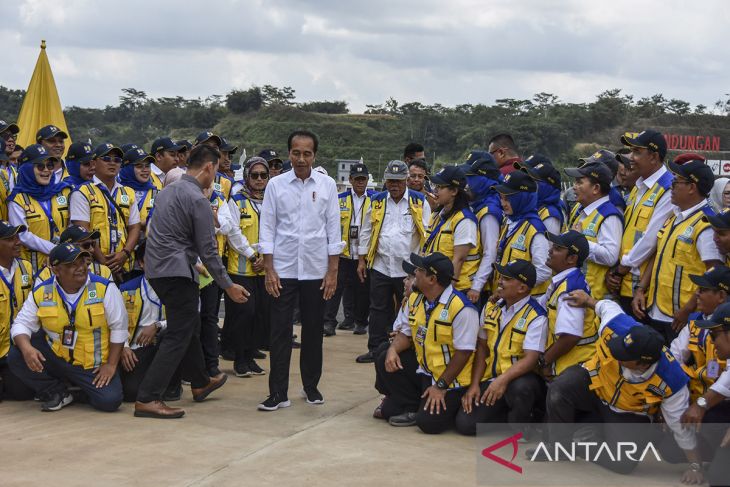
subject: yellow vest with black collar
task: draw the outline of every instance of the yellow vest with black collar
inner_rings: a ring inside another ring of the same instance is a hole
[[[248,198],[241,193],[237,193],[230,198],[235,202],[238,209],[239,225],[241,232],[251,245],[257,244],[259,241],[260,209]],[[258,272],[254,271],[252,264],[245,256],[238,253],[232,247],[228,247],[228,252],[227,271],[231,274],[249,277],[264,276],[264,271]],[[237,215],[233,214],[234,222]]]
[[[457,291],[453,291],[445,304],[437,302],[427,319],[425,296],[419,292],[412,293],[408,300],[408,319],[418,361],[422,368],[436,380],[440,378],[456,351],[453,345],[453,330],[452,325],[455,318],[465,307],[472,306],[466,297]],[[471,382],[471,373],[473,361],[473,354],[464,367],[455,379],[449,386],[450,389],[469,386]]]
[[[18,312],[31,291],[33,282],[31,264],[27,261],[16,258],[17,267],[12,280],[13,294],[1,278],[0,280],[0,358],[4,357],[8,354],[10,346],[10,328]]]
[[[454,234],[458,225],[466,220],[477,224],[476,216],[470,210],[466,209],[453,214],[439,227],[441,218],[440,213],[432,214],[428,232],[428,236],[423,251],[424,256],[438,251],[450,259],[454,258]],[[471,289],[471,283],[478,270],[482,255],[482,247],[480,233],[477,228],[475,244],[470,248],[466,258],[462,265],[455,288],[464,292]],[[438,228],[436,236],[431,234]]]
[[[353,222],[354,202],[352,195],[352,190],[348,190],[338,195],[340,214],[340,220],[342,239],[346,243],[341,256],[351,258],[351,251],[350,226]],[[366,190],[363,203],[360,209],[360,229],[367,210],[370,206],[370,192]]]
[[[63,346],[61,341],[64,328],[69,325],[69,317],[63,305],[63,300],[58,291],[54,278],[45,281],[33,290],[33,297],[38,307],[37,316],[43,329],[58,335],[58,339],[47,338],[52,351],[59,357],[72,364],[80,366],[87,370],[95,369],[108,361],[110,331],[106,320],[103,300],[110,281],[94,275],[89,275],[90,280],[82,292],[75,314],[75,329],[78,334],[74,349],[69,349]]]
[[[705,394],[718,378],[708,377],[707,365],[710,360],[715,360],[718,364],[718,369],[721,373],[726,368],[726,360],[719,359],[716,353],[716,349],[709,330],[700,328],[695,325],[695,320],[702,319],[701,313],[693,313],[688,320],[689,340],[688,349],[693,359],[690,364],[682,364],[682,368],[690,378],[689,387],[692,404],[701,396]]]
[[[595,209],[581,221],[581,232],[589,242],[597,243],[601,226],[608,217],[615,216],[624,217],[620,212],[609,200]],[[608,291],[605,282],[605,277],[610,267],[587,260],[585,262],[585,277],[593,297],[598,300],[604,299]],[[575,204],[574,211],[577,207],[578,211],[575,215],[575,219],[571,220],[573,223],[579,216],[581,209],[579,204]]]
[[[500,258],[499,263],[504,266],[509,262],[516,259],[522,259],[532,263],[531,245],[538,231],[527,219],[518,226],[506,242]],[[532,295],[541,295],[545,293],[550,282],[550,278],[541,283],[536,285],[531,292]],[[508,230],[508,225],[503,222],[498,241],[501,242],[507,236]],[[499,273],[495,269],[493,276],[492,292],[495,293],[498,287]]]
[[[704,221],[703,217],[711,211],[708,205],[699,209],[679,223],[675,224],[677,215],[672,214],[659,232],[657,239],[657,251],[652,270],[650,284],[647,295],[647,307],[651,307],[655,303],[660,311],[668,316],[673,316],[692,298],[697,289],[697,285],[692,282],[689,275],[702,275],[706,269],[697,249],[697,239],[702,232],[711,230],[709,222]]]
[[[507,370],[515,363],[524,357],[523,345],[528,329],[538,318],[546,315],[545,311],[534,298],[530,298],[514,315],[510,321],[500,330],[500,325],[504,301],[500,300],[496,303],[488,302],[484,312],[484,321],[482,325],[487,335],[488,355],[486,359],[486,368],[483,380],[496,378]]]
[[[61,232],[68,226],[69,210],[69,197],[71,189],[67,187],[50,199],[50,214],[54,222],[50,222],[39,201],[25,193],[16,193],[12,200],[24,211],[28,231],[40,238],[53,242],[57,242]],[[21,250],[21,258],[30,262],[35,273],[46,264],[47,255],[23,246]]]
[[[371,216],[372,230],[366,260],[368,268],[372,268],[375,256],[377,252],[379,236],[386,213],[386,207],[389,194],[386,190],[371,196]],[[408,197],[409,211],[419,237],[419,248],[424,244],[426,236],[425,229],[423,223],[423,206],[426,198],[419,192],[408,190]]]

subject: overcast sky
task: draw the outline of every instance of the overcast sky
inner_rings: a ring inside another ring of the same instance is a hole
[[[294,87],[298,100],[346,100],[354,113],[365,109],[365,104],[379,104],[391,96],[401,103],[412,101],[450,105],[465,103],[491,103],[500,98],[529,98],[538,91],[556,94],[564,101],[587,102],[606,89],[620,88],[638,98],[658,93],[709,106],[730,90],[730,51],[727,41],[730,9],[728,1],[596,1],[500,0],[372,0],[356,2],[337,0],[209,0],[200,3],[165,0],[4,0],[0,36],[4,62],[0,84],[13,88],[27,88],[42,39],[47,39],[49,56],[62,104],[97,107],[117,103],[121,88],[131,87],[145,91],[152,97],[167,96],[203,97],[264,84]]]

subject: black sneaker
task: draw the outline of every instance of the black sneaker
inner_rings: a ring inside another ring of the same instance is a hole
[[[302,397],[306,398],[307,403],[316,405],[323,404],[324,400],[322,394],[315,388],[313,388],[305,391],[304,388],[301,392]]]
[[[375,360],[375,355],[372,351],[368,351],[368,352],[357,357],[356,360],[357,363],[373,363]]]
[[[354,330],[355,326],[355,324],[354,323],[350,323],[342,322],[337,327],[337,329],[347,331]]]
[[[252,355],[253,359],[260,360],[266,359],[266,354],[259,350],[254,350],[252,353]]]
[[[223,360],[230,361],[234,361],[235,359],[235,355],[234,351],[230,350],[222,350],[220,354],[220,356]]]
[[[416,425],[416,412],[406,412],[399,415],[391,416],[388,421],[391,426],[400,427],[408,427]]]
[[[363,335],[367,334],[368,329],[367,325],[356,325],[356,326],[353,332],[354,335]]]
[[[248,363],[240,363],[238,364],[234,364],[234,372],[237,377],[249,377],[253,374],[250,368]]]
[[[260,367],[255,361],[256,360],[252,359],[247,364],[249,370],[252,375],[264,375],[266,374],[265,370]]]
[[[42,411],[49,412],[53,411],[57,411],[67,406],[73,402],[73,395],[69,392],[66,391],[62,392],[55,392],[49,396],[48,400],[42,402],[41,407]]]
[[[325,324],[323,327],[323,336],[327,337],[336,335],[336,330],[334,324]]]
[[[274,411],[280,408],[285,408],[290,406],[291,404],[286,395],[275,393],[271,395],[264,401],[257,406],[257,409],[263,411]]]

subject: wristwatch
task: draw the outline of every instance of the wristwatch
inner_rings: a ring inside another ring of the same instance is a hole
[[[691,470],[695,472],[701,472],[702,470],[702,466],[701,464],[696,462],[693,462],[689,464],[690,471]]]
[[[448,385],[444,379],[440,378],[439,378],[436,383],[436,387],[441,390],[445,390],[448,389]]]
[[[537,360],[537,367],[538,369],[542,369],[546,367],[547,364],[546,364],[543,353],[540,353]]]
[[[703,397],[702,396],[697,399],[696,404],[700,407],[706,410],[708,409],[708,407],[707,400]]]

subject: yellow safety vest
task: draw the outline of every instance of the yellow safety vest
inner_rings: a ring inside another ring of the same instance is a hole
[[[13,275],[12,282],[7,283],[12,286],[12,290],[5,282],[4,276],[0,277],[0,358],[4,357],[8,354],[10,346],[10,328],[17,314],[31,290],[33,284],[31,264],[27,261],[16,258],[17,268]]]
[[[548,218],[552,217],[557,218],[560,224],[560,233],[564,233],[567,230],[566,225],[567,220],[563,214],[563,219],[555,215],[551,215],[548,207],[543,207],[537,210],[538,215],[543,222]]]
[[[230,179],[220,173],[216,173],[213,185],[215,191],[223,195],[224,202],[229,200],[232,187],[232,183]]]
[[[423,248],[423,254],[427,255],[436,252],[440,252],[450,259],[454,257],[454,234],[459,224],[465,221],[472,221],[476,226],[477,222],[476,216],[468,208],[451,215],[447,221],[442,220],[440,213],[436,213],[432,215],[428,233],[429,235]],[[468,291],[471,287],[471,282],[478,270],[482,255],[482,247],[480,233],[477,228],[476,241],[469,251],[460,271],[455,288],[461,291]]]
[[[418,361],[422,368],[436,380],[440,378],[448,365],[456,350],[453,346],[453,321],[462,309],[472,305],[464,295],[454,290],[443,305],[439,299],[430,313],[426,313],[427,305],[426,300],[423,294],[419,292],[412,293],[408,300],[408,319]],[[471,382],[471,373],[474,353],[453,382],[449,384],[449,388],[468,387]]]
[[[626,336],[631,328],[638,325],[632,318],[622,313],[609,322],[601,332],[595,355],[587,362],[583,366],[589,373],[591,381],[590,389],[605,403],[624,411],[652,415],[657,412],[663,400],[675,393],[687,384],[689,379],[667,348],[663,348],[663,353],[652,376],[643,382],[631,383],[624,378],[619,361],[614,358],[610,352],[607,343],[615,335]]]
[[[485,361],[487,365],[483,379],[486,380],[495,378],[502,374],[525,355],[523,348],[524,339],[529,328],[536,319],[546,315],[545,311],[534,298],[530,298],[514,315],[510,321],[502,328],[500,326],[503,307],[507,307],[502,299],[496,303],[488,302],[485,309],[483,327],[487,335],[488,356]]]
[[[702,314],[698,312],[691,315],[688,321],[689,339],[688,351],[690,352],[693,358],[692,365],[682,364],[682,368],[690,378],[689,385],[691,400],[692,404],[701,396],[705,394],[718,378],[710,378],[707,373],[707,365],[710,360],[715,360],[718,364],[718,369],[721,373],[726,368],[726,360],[719,359],[717,355],[715,346],[711,336],[709,330],[700,328],[695,325],[695,320],[702,319]]]
[[[354,203],[351,190],[348,190],[338,195],[340,212],[341,233],[345,246],[341,256],[351,258],[350,248],[351,244],[350,233],[350,227],[353,223]],[[364,200],[362,205],[359,209],[360,213],[360,228],[358,228],[358,236],[362,226],[366,212],[370,205],[371,191],[366,191],[364,195]]]
[[[214,213],[217,214],[218,210],[222,205],[226,205],[226,203],[223,199],[221,193],[214,191],[210,199],[211,207]],[[225,235],[221,233],[216,233],[217,248],[219,256],[223,257],[226,251],[227,243],[227,239]]]
[[[10,192],[10,184],[7,173],[6,174],[5,170],[0,169],[0,220],[8,221],[7,198]],[[13,166],[9,166],[5,169],[9,170]]]
[[[574,365],[583,363],[592,358],[595,352],[598,334],[594,311],[586,307],[584,316],[582,337],[572,349],[560,357],[551,365],[553,375],[559,375],[567,368]],[[559,299],[563,294],[578,290],[582,290],[590,294],[590,289],[586,283],[586,279],[580,270],[576,268],[554,287],[546,302],[549,330],[547,337],[546,350],[550,348],[557,340],[556,330],[558,315],[557,308]]]
[[[241,231],[251,245],[259,243],[260,208],[253,202],[241,193],[236,193],[232,198],[239,210],[239,223]],[[264,275],[263,271],[259,272],[255,272],[250,261],[244,256],[235,251],[233,248],[229,247],[228,252],[227,271],[231,274],[250,277],[260,276]]]
[[[533,240],[538,231],[528,220],[524,220],[512,233],[509,237],[507,236],[508,230],[508,224],[504,222],[501,229],[499,238],[498,261],[501,265],[505,265],[509,262],[516,259],[522,259],[532,262],[531,245]],[[548,278],[545,282],[538,284],[532,289],[531,295],[541,295],[545,293],[550,282]],[[492,292],[496,292],[499,278],[499,272],[493,271]]]
[[[659,232],[657,238],[657,251],[652,270],[651,279],[647,297],[647,307],[651,307],[655,303],[660,311],[668,316],[672,316],[684,306],[693,296],[697,289],[697,285],[689,279],[689,275],[700,275],[705,272],[706,266],[702,261],[696,246],[699,235],[706,230],[710,230],[710,224],[704,221],[702,217],[711,211],[708,204],[687,217],[680,223],[676,224],[676,215],[672,214]]]
[[[159,191],[163,189],[164,185],[162,181],[158,175],[153,172],[155,171],[151,171],[150,178],[151,181],[156,190]]]
[[[372,230],[366,260],[368,268],[372,268],[373,263],[377,250],[380,233],[385,216],[388,196],[388,191],[375,194],[371,198],[371,213],[370,217],[372,225]],[[420,240],[418,246],[422,246],[425,241],[425,229],[423,225],[423,208],[425,197],[420,193],[412,190],[408,190],[408,195],[409,211],[415,225]]]
[[[658,202],[669,192],[673,178],[671,172],[666,171],[649,190],[645,191],[641,198],[637,201],[638,188],[634,187],[631,191],[624,214],[624,230],[621,248],[621,257],[627,254],[644,234]],[[624,297],[632,297],[634,287],[639,283],[639,279],[630,272],[624,276],[620,291],[620,295]],[[640,274],[644,273],[648,263],[648,258],[640,267]]]
[[[148,289],[149,284],[144,280],[144,276],[141,276],[126,282],[120,286],[120,291],[124,300],[125,306],[128,316],[128,332],[129,334],[128,342],[131,346],[136,339],[139,328],[139,324],[144,306],[144,300],[142,296],[142,288]],[[160,304],[157,321],[161,321],[165,319],[165,307]]]
[[[94,275],[90,275],[88,283],[83,290],[76,307],[74,328],[77,334],[77,339],[73,349],[68,349],[62,345],[62,340],[64,328],[70,325],[70,317],[64,306],[63,299],[59,293],[55,278],[43,282],[33,292],[33,297],[38,306],[37,316],[43,329],[58,335],[57,340],[47,336],[50,347],[57,356],[74,365],[80,366],[87,370],[93,369],[107,362],[108,356],[110,332],[106,319],[103,300],[110,281]]]
[[[71,189],[67,187],[47,201],[50,205],[50,220],[39,201],[25,193],[19,193],[14,196],[12,201],[17,204],[24,210],[26,222],[29,231],[38,237],[51,242],[57,242],[61,232],[67,227],[69,212],[69,197]],[[21,250],[21,258],[30,262],[34,273],[44,266],[47,258],[46,254],[23,246]]]
[[[589,242],[598,242],[598,235],[601,227],[606,218],[615,215],[623,219],[622,213],[609,201],[607,201],[594,210],[581,221],[581,232]],[[592,296],[598,300],[604,299],[608,291],[605,282],[605,277],[611,266],[607,266],[596,263],[592,261],[586,260],[584,264],[586,280],[591,291]],[[578,208],[574,218],[571,216],[573,222],[578,218],[580,211],[580,205],[575,205],[574,210]]]
[[[140,222],[142,222],[146,231],[152,211],[154,205],[154,201],[158,191],[157,189],[150,189],[145,192],[143,199],[138,198],[135,191],[135,196],[136,202],[139,212],[140,218]]]

